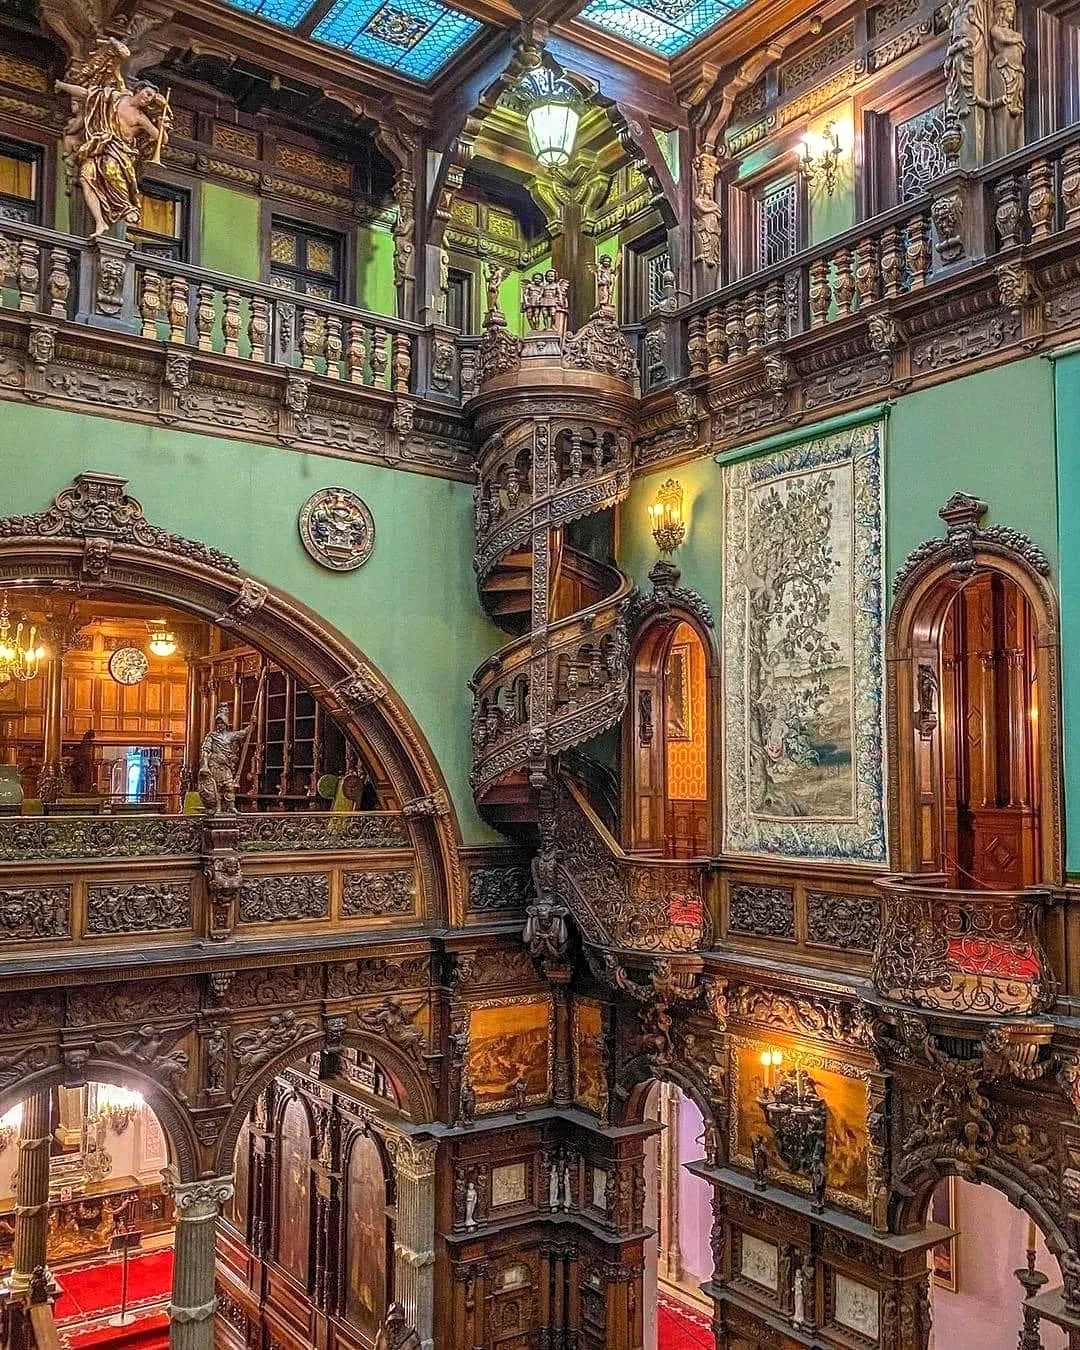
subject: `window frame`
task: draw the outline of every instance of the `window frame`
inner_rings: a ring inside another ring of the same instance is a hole
[[[784,265],[808,246],[809,220],[804,176],[793,166],[784,171],[771,176],[756,185],[752,196],[750,249],[752,260],[752,271],[757,272]],[[793,245],[785,257],[766,261],[764,250],[763,211],[766,198],[788,187],[793,188]]]
[[[298,214],[296,202],[276,198],[263,200],[260,216],[260,244],[261,284],[272,286],[271,235],[275,221],[309,234],[333,237],[338,241],[339,274],[337,280],[338,296],[329,302],[312,295],[307,298],[323,303],[355,305],[357,275],[356,262],[356,230],[353,223],[345,221],[334,213],[312,210]],[[284,296],[292,294],[302,301],[304,292],[280,292]],[[313,278],[322,274],[311,274]]]
[[[182,264],[192,264],[195,256],[193,233],[197,213],[195,209],[193,187],[187,181],[177,182],[155,176],[151,179],[145,180],[140,184],[141,195],[176,201],[181,205],[181,233],[173,240],[179,247],[179,256],[175,258],[161,258],[162,263],[174,262]],[[141,231],[141,227],[129,227],[127,236],[131,238],[132,228],[143,233],[151,239],[167,242],[167,236],[154,235],[149,231]],[[143,252],[138,239],[131,239],[137,251]],[[158,253],[147,256],[162,257]]]
[[[30,128],[15,125],[4,119],[0,119],[0,152],[9,152],[12,158],[29,159],[34,167],[34,198],[22,199],[0,194],[0,201],[16,203],[33,201],[33,219],[24,223],[46,228],[53,228],[55,212],[55,152],[49,143],[34,138]]]

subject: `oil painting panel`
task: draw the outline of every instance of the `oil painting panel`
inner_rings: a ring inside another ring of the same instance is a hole
[[[876,422],[806,441],[768,455],[725,466],[725,659],[724,666],[726,819],[725,846],[730,852],[879,863],[885,860],[882,673],[883,669],[882,423]]]
[[[515,1101],[515,1084],[521,1079],[525,1084],[525,1102],[535,1104],[547,1101],[550,1091],[550,1070],[552,1050],[552,1011],[549,999],[495,1000],[472,1006],[469,1015],[468,1078],[475,1092],[478,1111],[492,1111]]]
[[[606,1086],[603,1080],[604,1071],[601,1053],[601,1004],[590,1001],[576,1000],[573,1006],[575,1097],[576,1102],[594,1114],[602,1114]]]

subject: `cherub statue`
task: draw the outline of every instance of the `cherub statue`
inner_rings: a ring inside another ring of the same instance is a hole
[[[613,299],[614,289],[620,270],[621,260],[617,251],[613,257],[603,253],[589,269],[595,277],[596,287],[596,308],[598,312],[611,312],[613,308]]]
[[[94,225],[92,238],[104,235],[117,223],[138,224],[141,211],[141,199],[137,174],[146,162],[159,161],[172,119],[168,101],[151,82],[139,81],[129,90],[123,75],[122,64],[130,55],[129,49],[115,37],[98,39],[87,61],[69,72],[71,79],[56,82],[56,89],[71,96],[79,109],[64,128],[64,143]],[[151,121],[150,110],[157,110],[157,122]]]
[[[207,814],[236,814],[236,776],[241,747],[248,734],[249,726],[236,731],[229,729],[229,707],[223,703],[217,709],[213,729],[204,737],[201,748],[197,789]]]
[[[485,265],[485,279],[487,303],[486,315],[489,317],[500,313],[499,304],[499,292],[501,285],[507,274],[505,268],[492,259],[488,259]]]

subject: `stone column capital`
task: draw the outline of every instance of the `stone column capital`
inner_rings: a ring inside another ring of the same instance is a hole
[[[174,1200],[177,1223],[216,1221],[224,1204],[230,1200],[234,1193],[234,1175],[184,1183],[180,1181],[178,1171],[170,1164],[162,1172],[162,1190]]]

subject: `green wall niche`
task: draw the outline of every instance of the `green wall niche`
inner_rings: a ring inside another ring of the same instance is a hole
[[[1057,518],[1060,535],[1060,617],[1062,701],[1062,733],[1064,764],[1066,831],[1066,870],[1071,876],[1080,873],[1080,524],[1080,352],[1074,352],[1053,362],[1057,445]]]
[[[397,298],[394,277],[394,241],[389,229],[364,226],[357,231],[357,302],[360,308],[393,318],[397,312]]]
[[[191,261],[206,269],[248,281],[259,281],[261,273],[261,203],[260,198],[208,181],[202,184],[200,194],[200,257]]]
[[[471,700],[466,685],[474,668],[508,639],[485,619],[477,598],[473,568],[472,489],[467,484],[261,445],[11,403],[6,406],[0,468],[8,484],[4,514],[39,512],[82,470],[103,471],[123,476],[153,523],[212,545],[236,558],[242,569],[292,595],[350,637],[377,666],[416,719],[448,783],[466,844],[501,839],[477,815],[469,788]],[[304,501],[320,487],[339,484],[360,494],[371,509],[377,530],[373,557],[356,573],[336,574],[318,566],[303,549],[297,530],[297,515]]]

